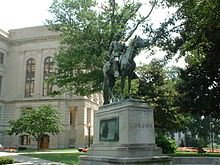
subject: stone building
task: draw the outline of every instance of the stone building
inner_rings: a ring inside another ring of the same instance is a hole
[[[92,138],[93,132],[93,115],[94,113],[102,103],[102,98],[100,94],[94,94],[88,97],[86,96],[70,96],[66,94],[52,97],[47,94],[52,90],[52,87],[45,81],[54,70],[54,64],[53,59],[54,53],[58,51],[59,44],[58,37],[58,33],[49,31],[45,26],[41,26],[37,27],[33,27],[11,30],[8,33],[0,30],[0,142],[3,146],[14,147],[17,145],[23,145],[32,148],[36,147],[36,141],[32,138],[25,134],[17,136],[8,136],[5,132],[5,130],[8,126],[8,120],[16,119],[21,115],[24,108],[35,108],[41,105],[46,105],[50,104],[60,111],[64,128],[63,132],[56,136],[49,135],[45,135],[44,140],[44,148],[62,148],[86,146],[88,145],[88,141],[89,131]]]

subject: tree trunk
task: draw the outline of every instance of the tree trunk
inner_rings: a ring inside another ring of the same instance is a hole
[[[40,138],[38,139],[37,140],[37,150],[40,150],[40,142],[41,142]]]

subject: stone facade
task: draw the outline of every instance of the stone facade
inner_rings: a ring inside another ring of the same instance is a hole
[[[44,83],[45,59],[49,57],[53,58],[54,54],[58,51],[59,43],[58,39],[59,33],[49,31],[45,26],[40,26],[38,27],[34,27],[11,30],[7,33],[1,30],[0,31],[0,142],[3,146],[14,147],[17,145],[24,145],[31,148],[36,148],[36,142],[33,138],[29,138],[29,142],[25,141],[25,143],[21,136],[9,136],[5,134],[5,130],[8,126],[8,120],[17,119],[22,113],[22,108],[35,108],[41,105],[45,105],[50,104],[60,111],[64,128],[63,132],[56,136],[49,135],[49,148],[62,148],[86,146],[88,145],[88,134],[89,130],[88,126],[91,125],[91,138],[93,135],[93,117],[95,112],[103,102],[101,94],[94,94],[88,97],[86,96],[70,96],[66,94],[53,97],[43,94]],[[34,79],[32,79],[34,82],[32,86],[27,86],[27,68],[28,70],[27,61],[33,58],[34,64]],[[31,95],[27,96],[25,92],[27,87],[32,87]]]

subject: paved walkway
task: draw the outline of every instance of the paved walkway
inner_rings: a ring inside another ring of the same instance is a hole
[[[12,165],[67,165],[67,164],[56,162],[54,162],[37,158],[26,156],[20,155],[23,153],[19,153],[1,152],[0,150],[0,157],[3,156],[9,156],[13,158],[14,158],[14,160],[22,163],[16,163]],[[212,165],[210,164],[220,165],[220,158],[218,157],[175,157],[174,160],[173,164],[176,165]],[[43,153],[53,153],[51,152],[42,152]],[[61,152],[53,152],[55,153],[63,153]],[[38,152],[38,153],[42,153],[40,152]],[[72,151],[71,152],[72,154]]]
[[[50,161],[37,158],[25,156],[21,155],[18,153],[0,152],[0,157],[3,156],[8,156],[12,157],[15,161],[20,162],[22,163],[16,163],[12,165],[67,165],[63,163],[54,162]]]

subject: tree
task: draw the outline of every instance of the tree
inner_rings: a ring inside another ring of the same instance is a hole
[[[165,132],[170,131],[170,132],[178,130],[184,126],[185,118],[183,114],[179,111],[179,107],[180,106],[176,105],[175,98],[180,94],[176,90],[177,78],[178,74],[178,70],[174,68],[170,70],[164,67],[164,63],[158,60],[154,60],[149,64],[138,67],[137,72],[140,78],[140,82],[139,86],[138,95],[141,99],[145,100],[154,110],[155,126],[159,131]]]
[[[167,21],[161,24],[161,27],[155,31],[154,39],[152,39],[152,43],[160,47],[167,52],[167,59],[171,58],[174,54],[179,53],[180,56],[185,56],[186,62],[187,63],[186,68],[181,71],[181,80],[179,87],[179,91],[181,94],[179,100],[182,110],[207,116],[211,114],[214,117],[219,117],[220,103],[220,69],[219,71],[220,61],[219,55],[220,49],[220,27],[219,29],[220,21],[220,4],[218,0],[197,0],[193,1],[189,0],[165,0],[166,5],[176,7],[176,11],[171,18],[167,19]]]
[[[14,135],[12,134],[18,135],[24,133],[28,134],[32,136],[36,139],[37,143],[37,148],[40,149],[40,141],[44,134],[49,133],[53,135],[57,135],[62,129],[61,124],[60,117],[57,111],[50,105],[45,105],[43,106],[38,107],[40,108],[32,109],[24,109],[23,114],[21,117],[16,120],[13,120],[9,121],[9,128],[6,132],[10,135]]]
[[[142,15],[139,10],[142,6],[142,4],[138,2],[126,0],[119,4],[115,0],[103,1],[98,5],[94,0],[54,0],[49,11],[55,15],[53,19],[47,21],[50,29],[61,32],[61,46],[59,51],[55,58],[57,65],[57,73],[51,78],[51,82],[59,86],[62,92],[71,92],[75,94],[86,95],[102,90],[102,85],[103,79],[102,68],[108,57],[108,49],[111,42],[116,35],[120,35],[120,39],[125,42],[128,41],[138,28],[144,25],[150,29],[150,25],[146,24],[147,20],[156,4],[156,0],[150,1],[152,6],[146,14]],[[150,31],[146,32],[150,34]]]
[[[218,136],[220,132],[219,131],[219,119],[212,118],[211,116],[201,116],[197,114],[190,114],[188,118],[186,126],[187,130],[187,132],[186,132],[190,138],[191,139],[188,139],[186,143],[188,143],[187,146],[197,146],[204,147],[214,142],[215,139],[215,143],[219,143],[219,138]]]

